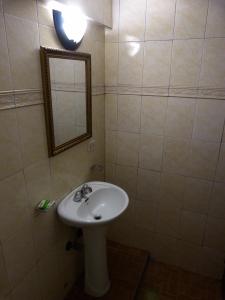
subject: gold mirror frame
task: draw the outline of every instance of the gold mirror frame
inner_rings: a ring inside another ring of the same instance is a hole
[[[91,83],[91,56],[90,54],[74,52],[70,51],[59,50],[43,47],[40,48],[41,65],[43,88],[43,93],[44,99],[46,127],[48,144],[48,150],[49,156],[53,156],[66,150],[88,139],[92,136],[92,116]],[[49,60],[51,58],[57,58],[75,60],[80,60],[85,62],[86,91],[86,126],[87,130],[86,133],[81,135],[58,146],[55,145],[55,140],[53,118],[52,102],[51,87],[50,75]]]

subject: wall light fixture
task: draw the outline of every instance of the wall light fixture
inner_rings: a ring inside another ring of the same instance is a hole
[[[52,1],[51,4],[55,29],[58,37],[61,43],[65,49],[70,50],[76,50],[80,45],[87,28],[87,18],[79,7],[73,6],[68,6],[60,4],[55,1]]]

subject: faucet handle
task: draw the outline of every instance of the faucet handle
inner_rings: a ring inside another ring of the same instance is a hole
[[[92,192],[92,188],[87,184],[85,183],[82,187],[81,191],[82,189],[82,191],[85,195]]]
[[[76,202],[80,202],[83,197],[83,195],[82,191],[78,190],[80,191],[76,191],[74,195],[73,200]]]

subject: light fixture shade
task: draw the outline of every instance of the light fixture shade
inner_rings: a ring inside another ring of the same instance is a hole
[[[84,17],[78,14],[67,13],[56,10],[53,9],[53,17],[55,29],[58,37],[61,43],[65,49],[73,51],[77,49],[80,45],[82,41],[83,36],[86,30],[87,24],[86,20],[81,18]]]

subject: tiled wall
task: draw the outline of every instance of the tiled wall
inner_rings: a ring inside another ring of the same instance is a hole
[[[106,92],[106,179],[124,187],[130,196],[130,206],[128,212],[111,229],[111,237],[123,243],[149,249],[155,259],[180,266],[185,269],[220,278],[224,270],[225,234],[225,135],[224,127],[225,113],[225,0],[114,0],[113,5],[113,30],[107,30],[105,52],[106,65],[105,70]]]
[[[75,232],[62,224],[58,219],[54,208],[46,214],[35,214],[35,205],[42,199],[58,200],[72,188],[87,180],[104,178],[102,173],[91,173],[90,168],[93,164],[104,164],[104,109],[104,28],[93,23],[89,27],[79,51],[87,52],[92,54],[93,111],[93,135],[96,142],[95,152],[87,152],[88,141],[78,145],[52,158],[48,158],[43,106],[39,51],[40,45],[56,48],[62,48],[55,35],[51,18],[47,10],[38,2],[30,0],[5,0],[0,2],[0,299],[15,300],[26,300],[30,299],[41,300],[61,300],[81,269],[82,263],[82,255],[64,251],[65,243],[69,238],[74,237]]]

